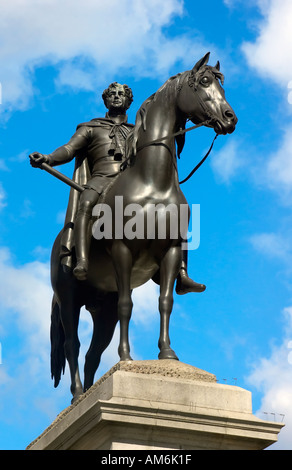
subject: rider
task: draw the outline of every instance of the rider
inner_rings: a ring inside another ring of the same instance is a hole
[[[126,138],[134,126],[127,122],[126,112],[133,100],[132,90],[128,86],[114,82],[103,92],[102,97],[108,111],[105,118],[98,118],[86,123],[80,124],[68,143],[58,148],[50,154],[46,155],[35,152],[29,155],[32,167],[40,167],[44,162],[54,166],[71,161],[81,151],[86,155],[90,176],[79,198],[78,209],[74,224],[74,234],[77,263],[73,272],[76,278],[80,280],[85,280],[87,276],[89,245],[88,228],[93,209],[104,189],[119,175],[121,163],[125,157],[125,148]],[[177,281],[177,293],[181,294],[189,292],[202,292],[205,288],[204,284],[199,284],[191,280],[187,274],[187,264],[184,260]]]

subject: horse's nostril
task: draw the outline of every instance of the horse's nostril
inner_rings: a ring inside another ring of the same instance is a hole
[[[227,109],[228,110],[225,110],[224,114],[227,119],[232,120],[234,119],[234,114],[231,110]]]

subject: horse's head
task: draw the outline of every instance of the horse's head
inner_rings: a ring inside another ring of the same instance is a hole
[[[232,133],[235,129],[236,124],[238,120],[233,110],[225,98],[224,90],[220,84],[224,82],[224,77],[220,70],[220,65],[218,61],[215,67],[207,65],[210,53],[207,53],[202,59],[198,61],[192,69],[187,74],[179,94],[177,103],[179,108],[194,124],[198,124],[208,120],[208,126],[213,128],[217,134],[223,134]]]

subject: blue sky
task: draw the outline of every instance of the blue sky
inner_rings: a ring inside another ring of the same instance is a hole
[[[240,120],[233,135],[219,137],[209,159],[183,188],[189,204],[200,204],[200,247],[189,254],[189,272],[194,279],[207,285],[205,293],[175,298],[170,329],[172,345],[180,360],[215,374],[219,382],[242,387],[252,391],[254,413],[263,419],[284,421],[286,425],[273,449],[291,449],[292,407],[292,286],[291,277],[292,243],[292,48],[291,34],[292,8],[290,0],[211,0],[207,2],[172,0],[146,0],[101,1],[29,0],[9,2],[0,0],[0,75],[1,89],[0,122],[0,386],[0,449],[23,449],[47,427],[70,402],[68,368],[58,388],[54,390],[49,371],[49,337],[51,290],[49,278],[49,261],[52,244],[62,225],[68,197],[68,188],[47,174],[29,166],[28,155],[33,151],[48,153],[68,141],[77,124],[105,114],[101,93],[112,80],[127,84],[133,89],[134,101],[129,112],[129,121],[134,122],[136,112],[144,100],[172,75],[189,69],[209,50],[212,65],[220,60],[225,79],[226,96]],[[151,282],[134,293],[134,307],[130,330],[131,349],[134,359],[156,359],[159,322],[156,287]],[[210,145],[214,132],[209,129],[201,129],[187,134],[186,143],[179,165],[181,179],[188,173]],[[90,339],[91,325],[90,316],[83,310],[80,323],[81,365]],[[96,379],[117,362],[117,334],[104,355]],[[70,177],[73,168],[71,164],[62,167],[62,171]]]

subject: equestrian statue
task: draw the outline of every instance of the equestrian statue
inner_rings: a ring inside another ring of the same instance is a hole
[[[149,208],[158,206],[179,208],[185,205],[189,209],[178,179],[177,160],[184,147],[187,121],[191,120],[195,127],[205,126],[213,128],[216,134],[229,134],[235,130],[237,118],[233,110],[226,100],[222,86],[224,79],[219,62],[213,67],[208,64],[209,52],[191,69],[170,78],[139,107],[134,126],[127,122],[127,111],[133,100],[132,90],[128,86],[113,82],[103,93],[102,97],[108,110],[104,118],[99,118],[80,124],[67,144],[60,147],[50,154],[35,152],[30,155],[31,165],[48,171],[72,186],[64,226],[55,241],[51,256],[51,279],[53,291],[51,318],[51,372],[55,387],[59,384],[67,360],[70,367],[72,403],[92,385],[103,352],[111,342],[118,320],[120,325],[120,339],[118,351],[121,361],[131,361],[128,331],[133,305],[131,291],[152,279],[160,286],[159,301],[160,322],[159,347],[159,359],[178,359],[174,351],[170,348],[169,321],[173,305],[173,289],[180,295],[192,292],[203,292],[206,286],[190,279],[187,272],[187,245],[186,238],[188,219],[183,230],[171,233],[171,214],[167,212],[164,237],[158,235],[158,215],[154,220],[153,230],[150,236],[147,227]],[[93,318],[93,332],[91,342],[85,358],[83,386],[80,378],[78,362],[80,343],[78,337],[79,312],[84,305]],[[140,208],[140,218],[143,222],[143,233],[138,236],[127,236],[126,230],[120,231],[117,237],[117,222],[125,229],[131,218],[127,208],[134,206]],[[94,231],[104,207],[110,209],[112,232],[110,237],[95,237]],[[73,179],[68,179],[52,167],[74,160],[75,164]],[[184,224],[178,211],[177,226]],[[121,203],[117,213],[117,197]]]

